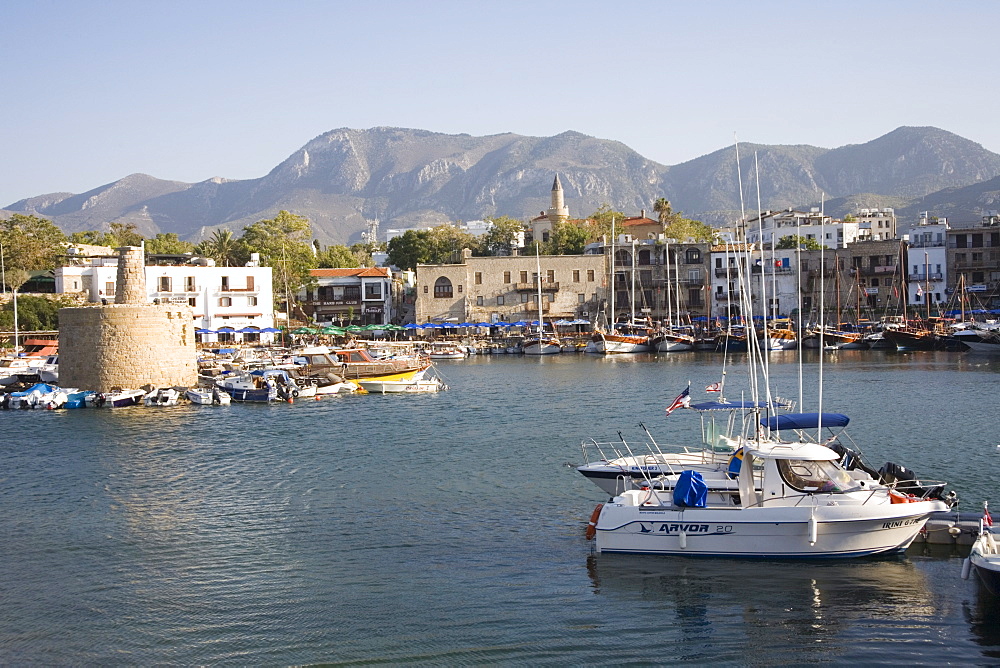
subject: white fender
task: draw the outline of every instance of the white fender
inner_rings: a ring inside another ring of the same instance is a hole
[[[817,542],[818,528],[818,524],[815,516],[811,516],[808,523],[808,531],[809,543],[812,547]]]
[[[678,535],[679,539],[679,547],[682,549],[686,549],[687,545],[687,536],[685,531],[681,530]]]
[[[971,569],[971,562],[970,558],[964,558],[963,563],[961,574],[961,578],[966,581],[969,577]]]

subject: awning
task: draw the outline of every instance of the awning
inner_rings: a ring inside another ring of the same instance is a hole
[[[835,413],[814,413],[789,414],[760,419],[761,424],[766,426],[773,430],[800,429],[818,428],[821,424],[824,427],[846,427],[850,421],[847,415]]]

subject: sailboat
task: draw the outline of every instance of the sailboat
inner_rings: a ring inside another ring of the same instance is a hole
[[[538,313],[538,329],[536,334],[525,339],[522,346],[522,352],[526,355],[538,355],[559,354],[562,349],[559,339],[553,336],[546,336],[544,332],[543,303],[542,296],[540,260],[538,245],[536,243],[536,277]]]
[[[678,352],[694,350],[695,345],[695,338],[691,330],[685,331],[680,324],[680,305],[679,280],[675,281],[678,322],[674,323],[671,297],[670,280],[670,263],[669,243],[666,243],[664,253],[665,260],[666,280],[665,296],[667,309],[666,326],[650,338],[650,347],[656,352]]]
[[[633,242],[632,263],[632,283],[631,318],[629,322],[623,325],[616,323],[615,295],[616,291],[615,280],[615,271],[616,259],[615,254],[614,224],[612,220],[611,273],[610,291],[611,289],[609,320],[612,324],[611,332],[596,328],[592,340],[594,352],[602,354],[651,352],[649,329],[647,325],[635,322],[635,302],[634,298],[635,290],[635,250]]]

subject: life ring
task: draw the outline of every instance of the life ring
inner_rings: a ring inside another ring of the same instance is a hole
[[[588,540],[595,538],[597,530],[596,525],[604,505],[603,503],[599,503],[595,508],[591,516],[585,531],[585,538]]]

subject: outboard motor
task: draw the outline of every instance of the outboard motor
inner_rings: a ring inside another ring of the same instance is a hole
[[[912,494],[919,497],[946,500],[943,495],[944,485],[938,485],[927,488],[921,486],[914,472],[903,466],[888,461],[878,472],[880,481],[886,484],[896,483],[895,489],[905,494]]]
[[[847,470],[861,470],[866,472],[874,479],[880,479],[880,473],[867,465],[863,460],[859,453],[844,446],[838,442],[832,442],[826,446],[841,456],[841,465]]]

